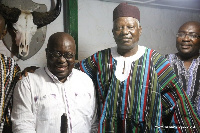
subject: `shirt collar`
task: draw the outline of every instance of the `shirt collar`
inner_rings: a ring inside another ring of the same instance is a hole
[[[63,83],[59,81],[57,77],[50,72],[47,66],[45,66],[44,69],[48,76],[56,83]],[[69,79],[73,74],[73,68],[72,71],[69,76],[68,76],[66,81],[65,82],[69,80]]]
[[[146,47],[144,46],[138,45],[138,52],[137,50],[136,54],[133,55],[128,57],[124,57],[120,55],[117,51],[117,45],[116,47],[112,47],[111,50],[112,57],[116,60],[121,59],[119,58],[124,59],[125,59],[134,61],[140,58],[145,52]]]

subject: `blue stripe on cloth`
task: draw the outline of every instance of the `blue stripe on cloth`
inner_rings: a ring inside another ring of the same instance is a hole
[[[156,71],[158,74],[159,72],[159,71],[165,67],[169,62],[167,61],[165,61],[164,64],[162,64]]]
[[[103,115],[99,118],[101,118],[100,121],[100,133],[104,132],[102,131],[103,127],[102,129],[104,119],[106,114],[106,110],[108,98],[107,96],[106,98],[103,111],[102,114]],[[110,92],[109,90],[108,95]]]
[[[123,119],[124,115],[124,111],[125,103],[126,95],[126,91],[127,79],[126,79],[124,83],[123,97],[122,100],[122,107],[121,116]]]
[[[147,78],[149,65],[149,55],[151,50],[149,49],[148,48],[147,55],[145,68],[144,77],[143,82],[144,80],[142,90],[141,100],[141,104],[140,102],[141,105],[140,118],[140,120],[142,120],[143,112],[144,105],[143,107],[144,103],[144,99],[146,87]]]
[[[81,63],[81,65],[84,71],[87,75],[90,75],[84,65],[85,60],[84,59]]]
[[[173,106],[175,105],[175,104],[171,97],[166,93],[163,95],[166,96],[169,101],[170,101]]]
[[[97,78],[98,86],[100,90],[102,97],[103,95],[103,90],[100,82],[98,81],[100,81],[98,76],[97,74]]]

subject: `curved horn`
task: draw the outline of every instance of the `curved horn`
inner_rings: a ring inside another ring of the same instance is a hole
[[[53,8],[55,9],[48,12],[43,13],[41,12],[32,12],[33,18],[34,25],[35,23],[38,27],[39,28],[44,26],[50,23],[56,19],[59,15],[61,10],[61,0],[57,0],[57,3],[55,8]]]
[[[4,17],[7,22],[16,23],[18,19],[20,14],[21,14],[21,10],[17,8],[8,8],[10,7],[3,5],[5,4],[0,4],[0,14]]]

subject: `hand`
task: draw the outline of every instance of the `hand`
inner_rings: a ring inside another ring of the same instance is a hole
[[[33,66],[29,66],[31,67],[26,67],[19,75],[19,80],[21,80],[23,75],[24,76],[26,77],[28,74],[28,72],[32,73],[36,72],[34,71],[40,67]]]

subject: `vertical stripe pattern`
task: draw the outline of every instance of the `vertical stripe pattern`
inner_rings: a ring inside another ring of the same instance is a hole
[[[0,107],[1,117],[0,124],[0,128],[3,128],[4,124],[9,125],[10,125],[11,121],[10,120],[10,113],[12,106],[12,96],[14,87],[18,79],[17,76],[17,74],[20,70],[19,66],[16,63],[13,59],[4,55],[0,54],[0,64],[1,68],[0,73],[0,82],[1,80],[0,87]]]
[[[118,80],[115,75],[117,61],[112,57],[111,53],[111,49],[102,50],[96,53],[90,57],[78,63],[75,67],[82,70],[90,76],[96,84],[96,88],[98,93],[100,118],[98,132],[101,133],[111,132],[118,133],[161,132],[169,129],[165,129],[163,125],[162,118],[166,119],[171,117],[168,124],[178,127],[173,129],[178,132],[191,131],[191,130],[199,132],[199,128],[179,129],[182,127],[187,127],[189,126],[198,127],[199,123],[199,119],[195,113],[191,104],[189,100],[179,84],[175,74],[168,61],[157,52],[153,50],[146,48],[145,53],[137,60],[132,62],[130,71],[129,75],[127,79],[123,81]],[[172,113],[174,113],[172,120]]]

